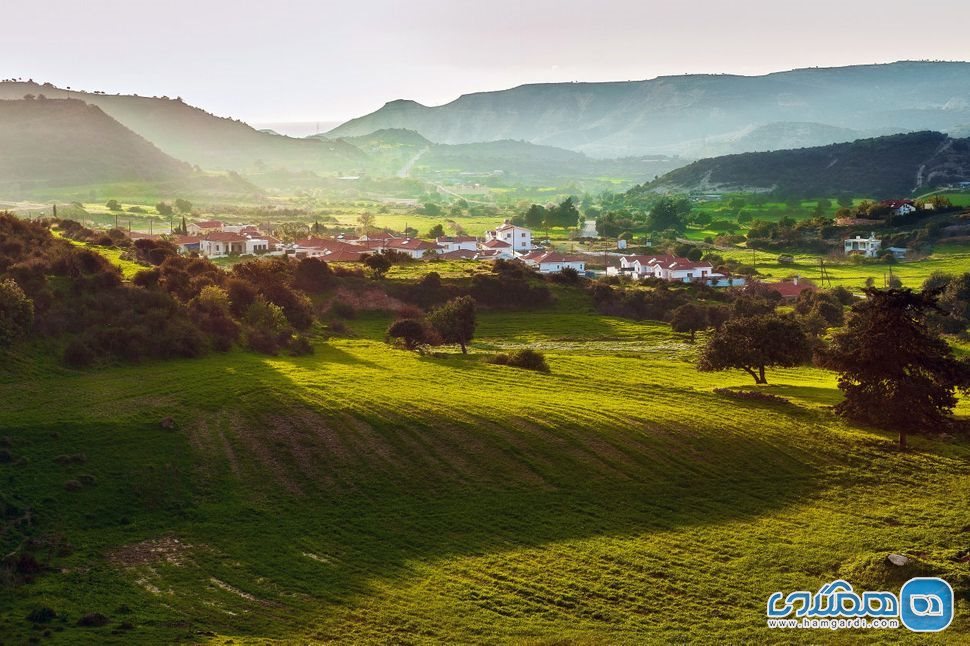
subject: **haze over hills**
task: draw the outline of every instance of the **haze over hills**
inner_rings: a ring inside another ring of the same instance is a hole
[[[956,139],[937,132],[918,132],[803,149],[732,155],[701,160],[671,172],[633,191],[674,192],[771,191],[778,194],[811,197],[828,196],[845,193],[886,198],[904,196],[963,181],[970,181],[970,139]]]
[[[430,107],[408,100],[391,101],[374,113],[349,121],[328,133],[331,137],[360,136],[383,128],[413,129],[434,142],[453,144],[512,139],[565,148],[598,157],[615,157],[640,154],[675,154],[695,157],[732,152],[778,149],[793,144],[816,145],[908,130],[946,130],[970,124],[970,62],[899,62],[894,64],[802,69],[752,77],[729,75],[688,75],[640,81],[595,83],[559,83],[526,85],[507,90],[464,95],[446,105]]]
[[[129,130],[98,108],[78,100],[34,100],[0,101],[0,189],[29,189],[33,187],[61,186],[122,181],[163,181],[189,177],[193,173],[190,166],[165,154],[148,141]]]
[[[282,167],[298,170],[331,171],[353,166],[360,158],[360,152],[353,148],[341,146],[339,142],[326,142],[315,139],[298,139],[261,132],[240,121],[215,116],[177,99],[103,94],[60,89],[48,84],[29,82],[0,82],[0,99],[20,99],[29,94],[57,98],[75,98],[97,106],[126,127],[150,141],[171,156],[206,169],[246,172],[259,166]]]
[[[462,144],[436,144],[415,131],[404,129],[387,129],[356,137],[347,137],[339,140],[358,149],[370,157],[370,170],[426,177],[446,173],[474,176],[490,175],[503,177],[509,181],[543,184],[551,182],[567,182],[593,177],[626,177],[637,178],[662,174],[683,165],[686,161],[662,156],[634,157],[618,159],[597,159],[578,152],[520,141],[508,140]]]

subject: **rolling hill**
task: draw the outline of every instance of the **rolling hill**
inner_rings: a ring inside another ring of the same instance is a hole
[[[732,155],[700,160],[632,190],[658,192],[685,192],[768,191],[783,195],[814,197],[845,193],[883,197],[897,197],[970,179],[970,139],[955,139],[939,132],[921,132],[861,140],[853,142],[812,148]]]
[[[485,176],[499,178],[504,184],[561,185],[593,178],[612,178],[626,181],[628,186],[643,176],[660,175],[685,164],[685,160],[660,155],[609,159],[597,159],[575,151],[521,141],[507,140],[461,144],[442,144],[434,143],[415,131],[404,129],[384,129],[362,136],[346,137],[339,140],[364,152],[368,157],[371,171],[410,176],[432,180],[445,176],[459,180],[463,177],[479,180]]]
[[[627,82],[534,84],[501,91],[465,95],[446,105],[430,107],[408,100],[391,101],[374,113],[352,120],[327,133],[332,137],[358,136],[389,128],[409,128],[438,143],[454,144],[512,139],[584,152],[595,157],[617,157],[642,154],[664,154],[696,157],[727,153],[778,149],[791,146],[795,132],[798,145],[816,145],[912,130],[945,130],[970,123],[970,63],[902,62],[890,64],[821,69],[803,69],[752,77],[729,75],[688,75]],[[765,127],[769,128],[752,138],[751,133]]]
[[[330,171],[351,168],[363,158],[360,150],[334,142],[326,142],[315,139],[298,139],[259,131],[240,121],[215,116],[185,103],[179,98],[114,95],[60,89],[48,84],[29,82],[1,82],[0,99],[20,99],[27,95],[43,95],[48,98],[75,98],[97,106],[126,127],[150,141],[171,156],[206,169],[246,172],[261,167],[279,167],[294,170]]]
[[[63,186],[126,181],[164,181],[188,177],[193,173],[190,166],[165,154],[148,141],[129,130],[98,108],[77,100],[22,100],[0,102],[0,189],[28,189],[34,187]]]

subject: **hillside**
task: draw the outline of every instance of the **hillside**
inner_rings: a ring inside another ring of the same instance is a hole
[[[388,128],[411,128],[434,142],[452,144],[511,139],[581,151],[596,157],[617,157],[642,154],[697,156],[784,148],[792,144],[791,130],[799,124],[816,124],[803,143],[815,145],[911,130],[943,130],[970,123],[970,63],[899,62],[894,64],[796,70],[753,77],[726,75],[689,75],[625,82],[536,84],[500,91],[465,95],[446,105],[430,107],[408,100],[392,101],[374,113],[347,122],[329,133],[332,137],[357,136]],[[768,125],[779,132],[748,140],[747,133]]]
[[[150,141],[171,156],[206,169],[248,171],[261,167],[280,167],[295,170],[334,171],[353,168],[363,157],[359,150],[333,142],[329,143],[313,139],[299,139],[261,132],[240,121],[215,116],[185,103],[180,99],[115,95],[63,90],[48,84],[42,85],[30,82],[1,82],[0,99],[20,99],[29,94],[55,98],[75,98],[97,106],[126,127]]]
[[[123,126],[98,108],[77,100],[34,100],[0,101],[0,190],[28,190],[33,188],[128,181],[165,181],[187,177],[192,173],[189,165],[172,158],[138,135]]]
[[[34,356],[10,357],[0,368],[0,421],[13,462],[0,465],[8,516],[30,507],[39,539],[66,546],[36,582],[0,592],[0,631],[17,643],[39,634],[24,617],[40,606],[59,612],[51,643],[104,642],[112,630],[123,630],[125,644],[178,641],[395,642],[478,643],[541,641],[551,635],[578,643],[767,642],[774,638],[764,623],[764,602],[774,590],[817,589],[818,582],[843,577],[866,589],[887,589],[916,572],[944,572],[963,595],[956,554],[966,547],[967,443],[916,438],[912,453],[897,454],[892,436],[838,423],[827,408],[840,398],[831,374],[812,368],[776,371],[769,391],[792,399],[792,405],[739,402],[711,392],[751,382],[744,373],[698,374],[691,360],[695,349],[662,325],[564,311],[483,314],[474,352],[534,347],[545,351],[553,370],[549,376],[483,363],[476,356],[433,359],[389,348],[381,340],[389,319],[367,315],[351,322],[354,336],[318,343],[315,357],[267,357],[237,352],[200,359],[79,372],[57,368]],[[920,570],[894,571],[884,564],[886,553],[920,554]],[[109,619],[104,628],[77,627],[77,618],[98,611]],[[961,601],[950,634],[968,630],[966,602]],[[893,640],[922,644],[922,635],[894,630]],[[80,491],[65,491],[65,482],[84,475]],[[158,426],[173,415],[176,430]]]
[[[770,191],[782,195],[817,197],[845,193],[878,197],[898,197],[970,179],[970,139],[955,139],[937,132],[921,132],[876,138],[813,148],[733,155],[701,160],[671,172],[632,191],[682,192]]]
[[[547,185],[564,185],[592,178],[613,178],[631,184],[644,176],[659,175],[685,164],[686,160],[657,156],[614,159],[597,159],[574,151],[522,141],[506,140],[460,144],[439,144],[429,140],[413,130],[387,129],[360,136],[346,137],[338,140],[361,150],[368,155],[368,168],[373,172],[404,175],[431,180],[446,177],[456,180],[482,181],[486,177],[506,184]]]

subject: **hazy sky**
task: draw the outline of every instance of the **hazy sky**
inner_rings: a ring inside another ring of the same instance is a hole
[[[445,103],[464,93],[545,81],[644,79],[660,75],[700,72],[755,74],[792,68],[915,59],[968,60],[970,48],[961,32],[970,21],[970,3],[965,0],[820,0],[792,2],[785,0],[475,0],[348,0],[341,2],[298,0],[253,1],[225,0],[1,0],[0,5],[0,78],[23,77],[88,90],[177,96],[217,114],[241,118],[251,122],[339,120],[373,111],[392,98],[410,98],[429,105]]]

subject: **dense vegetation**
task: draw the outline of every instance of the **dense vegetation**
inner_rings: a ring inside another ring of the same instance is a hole
[[[924,190],[970,180],[970,140],[949,138],[939,132],[918,132],[811,148],[733,155],[702,160],[676,170],[643,186],[642,191],[768,191],[781,196],[814,197],[845,193],[890,198],[910,195],[915,190]]]

